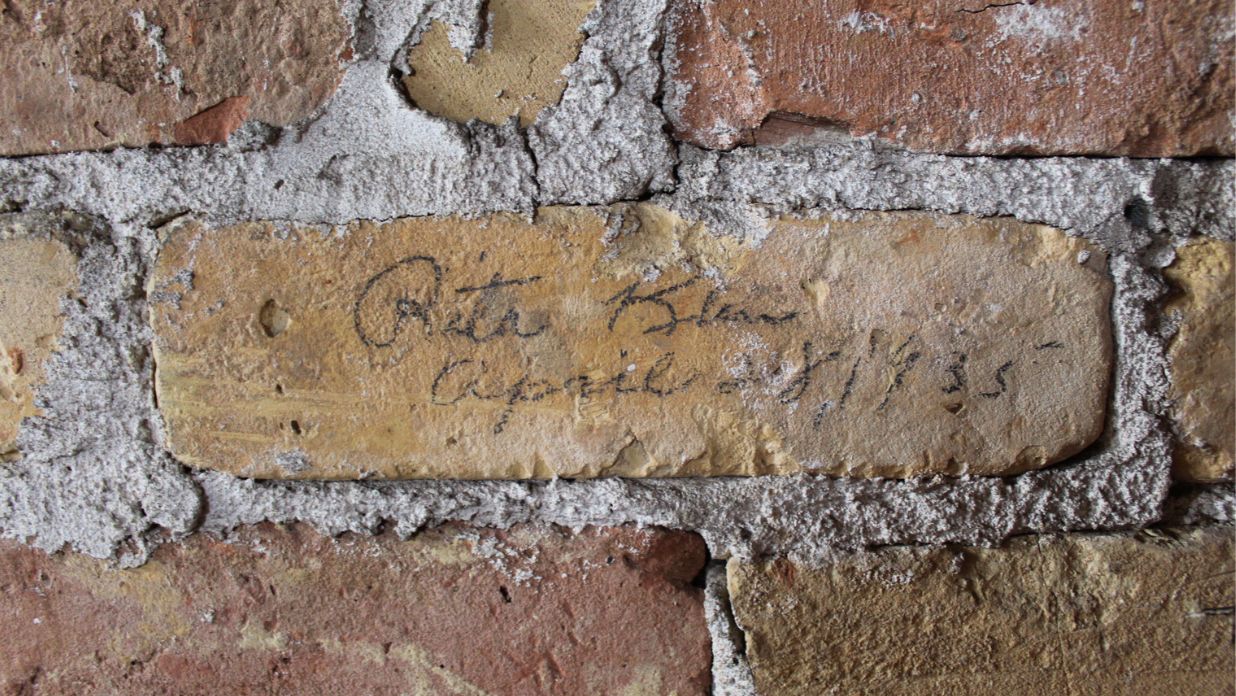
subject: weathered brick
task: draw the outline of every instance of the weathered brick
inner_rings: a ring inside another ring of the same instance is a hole
[[[1169,304],[1168,311],[1180,319],[1179,329],[1171,344],[1173,413],[1180,435],[1174,458],[1174,469],[1177,477],[1189,481],[1215,481],[1232,478],[1236,435],[1236,293],[1233,278],[1233,243],[1207,239],[1178,248],[1176,260],[1164,273],[1180,292]]]
[[[18,431],[23,418],[40,413],[33,403],[34,389],[42,382],[44,363],[53,351],[63,323],[60,302],[71,294],[77,285],[76,258],[64,243],[48,238],[23,236],[0,239],[0,455],[8,456],[14,453]]]
[[[379,225],[359,223],[332,233],[256,223],[215,230],[190,222],[170,232],[151,281],[158,396],[173,453],[187,464],[258,477],[435,477],[494,478],[765,474],[809,470],[847,475],[1006,474],[1045,466],[1081,450],[1102,431],[1111,354],[1107,305],[1111,287],[1102,253],[1058,230],[1006,220],[904,213],[780,221],[761,243],[719,237],[660,208],[640,205],[613,209],[543,208],[534,223],[505,213],[480,221],[426,217]]]
[[[745,629],[747,653],[759,692],[780,695],[835,693],[921,694],[1225,694],[1233,691],[1233,543],[1230,529],[1210,529],[1167,535],[1121,536],[1022,537],[1002,549],[891,548],[842,558],[818,571],[780,561],[753,565],[731,561],[728,568],[731,595],[738,623]]]
[[[558,102],[566,86],[566,79],[562,72],[577,56],[584,37],[580,27],[586,15],[596,4],[595,0],[491,0],[486,7],[489,20],[486,45],[477,47],[470,53],[451,45],[448,26],[436,21],[408,53],[407,62],[412,72],[403,80],[408,93],[419,108],[462,123],[474,118],[499,125],[515,114],[523,127],[530,125],[543,108]]]
[[[841,127],[856,136],[873,135],[919,151],[982,154],[1095,154],[1149,156],[1232,154],[1233,75],[1233,17],[1228,3],[1221,0],[1170,2],[1054,0],[996,3],[933,0],[929,2],[830,0],[815,3],[676,0],[671,59],[670,115],[679,136],[704,147],[725,148],[754,139],[786,137],[787,126],[802,121]]]
[[[350,50],[350,31],[337,0],[240,0],[236,2],[185,3],[150,0],[135,2],[71,0],[49,3],[33,0],[10,0],[0,15],[0,60],[7,68],[0,88],[0,156],[151,144],[196,144],[222,142],[246,117],[281,127],[307,117],[333,93],[342,75],[342,60]]]
[[[159,549],[149,564],[123,571],[78,555],[55,557],[9,542],[0,545],[0,628],[7,646],[0,654],[0,683],[7,693],[364,694],[702,694],[707,692],[710,652],[700,590],[690,584],[706,558],[701,539],[685,533],[615,528],[570,534],[556,529],[520,528],[507,532],[449,529],[425,533],[403,543],[391,537],[329,539],[302,527],[263,527],[244,530],[229,544],[202,535]]]

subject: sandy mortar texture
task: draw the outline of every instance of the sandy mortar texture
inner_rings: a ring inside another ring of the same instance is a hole
[[[452,42],[463,48],[477,44],[477,2],[368,1],[350,7],[356,53],[336,94],[319,115],[286,130],[250,123],[225,146],[79,153],[0,159],[0,225],[50,227],[78,253],[81,301],[66,303],[64,333],[38,398],[45,415],[25,421],[18,443],[24,458],[0,470],[0,531],[49,551],[65,547],[125,565],[141,564],[155,547],[200,530],[217,534],[260,521],[309,523],[325,533],[395,531],[402,537],[451,520],[498,528],[529,521],[575,527],[629,523],[693,530],[704,536],[713,558],[782,556],[810,565],[842,550],[897,544],[991,544],[1022,533],[1141,528],[1169,516],[1175,523],[1231,523],[1235,515],[1231,486],[1199,487],[1171,495],[1167,341],[1174,327],[1158,316],[1167,291],[1160,270],[1173,260],[1175,244],[1200,235],[1230,240],[1235,226],[1232,161],[957,157],[914,154],[862,140],[838,139],[712,153],[671,141],[661,106],[665,0],[604,3],[585,22],[586,38],[560,104],[545,111],[531,128],[445,121],[410,107],[398,86],[400,47],[415,40],[433,18],[452,24]],[[1117,359],[1105,433],[1099,442],[1064,464],[1010,478],[938,477],[907,480],[850,480],[808,476],[748,478],[518,482],[266,482],[186,469],[167,453],[154,397],[145,283],[158,247],[155,228],[186,214],[216,225],[259,218],[331,227],[359,219],[514,211],[530,215],[541,204],[597,205],[648,199],[704,222],[716,233],[759,239],[774,215],[819,210],[922,210],[1015,218],[1059,227],[1107,250],[1116,291],[1111,308]],[[714,563],[708,577],[717,689],[740,694],[748,689],[724,600],[724,571]]]

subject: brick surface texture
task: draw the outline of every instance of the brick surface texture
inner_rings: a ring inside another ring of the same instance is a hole
[[[718,238],[660,208],[642,206],[623,210],[543,209],[532,226],[511,215],[474,220],[412,220],[354,227],[339,238],[257,224],[217,230],[191,224],[171,230],[152,281],[159,399],[176,453],[185,462],[247,476],[316,478],[399,477],[510,478],[761,474],[808,470],[850,475],[1005,474],[1043,467],[1083,449],[1101,432],[1110,362],[1109,285],[1101,252],[1057,230],[1007,221],[914,214],[867,215],[847,220],[783,220],[758,248]],[[896,283],[913,283],[918,294],[887,293]],[[874,269],[851,263],[857,257],[874,260]]]
[[[283,126],[310,116],[333,92],[343,74],[341,62],[350,50],[347,27],[335,0],[245,0],[223,3],[138,2],[72,0],[48,4],[38,1],[7,1],[0,16],[0,56],[6,66],[6,78],[0,85],[0,154],[15,155],[161,143],[185,145],[222,142],[247,119]]]
[[[871,693],[898,694],[1178,693],[1217,694],[1230,691],[1236,662],[1232,648],[1233,548],[1231,530],[1170,534],[1146,538],[1090,536],[1018,539],[1003,549],[890,549],[847,557],[816,571],[782,561],[753,565],[730,562],[729,583],[738,622],[746,630],[747,652],[761,694]]]
[[[0,683],[7,693],[71,694],[104,693],[251,694],[257,693],[486,694],[706,694],[709,654],[700,590],[690,584],[705,562],[702,541],[690,534],[618,528],[574,533],[542,528],[519,528],[506,532],[441,530],[404,542],[389,537],[329,539],[304,528],[264,527],[241,530],[228,544],[202,535],[182,545],[166,547],[141,568],[120,571],[81,556],[56,558],[6,542],[0,567],[0,629],[7,646],[0,657]]]
[[[20,423],[24,418],[39,413],[34,401],[35,388],[41,383],[44,363],[55,350],[62,323],[61,301],[70,297],[76,284],[76,259],[68,247],[56,239],[23,236],[0,240],[0,451],[13,455]]]
[[[0,3],[0,695],[161,694],[697,696],[1233,694],[1236,690],[1236,251],[1236,18],[1230,0],[21,0]]]
[[[490,40],[487,45],[472,48],[471,57],[451,44],[450,27],[437,22],[407,54],[410,74],[403,79],[409,96],[417,107],[462,123],[474,118],[499,125],[514,115],[524,127],[530,125],[542,109],[557,103],[566,85],[563,71],[577,56],[584,37],[579,27],[594,3],[580,0],[493,0],[488,3]]]
[[[927,2],[832,0],[817,3],[678,0],[674,56],[670,78],[679,85],[672,113],[678,135],[706,147],[729,147],[758,138],[753,133],[771,116],[833,125],[856,136],[872,135],[919,151],[977,154],[1104,154],[1146,156],[1232,154],[1233,18],[1227,3],[1219,1],[1170,3],[1067,0],[995,3],[932,0]]]
[[[1174,415],[1181,432],[1175,458],[1175,471],[1180,478],[1192,481],[1231,480],[1233,471],[1234,429],[1236,422],[1236,386],[1232,377],[1236,358],[1236,296],[1233,277],[1233,244],[1210,240],[1189,245],[1178,249],[1176,261],[1164,272],[1180,293],[1170,303],[1168,311],[1179,315],[1180,326],[1172,344]]]

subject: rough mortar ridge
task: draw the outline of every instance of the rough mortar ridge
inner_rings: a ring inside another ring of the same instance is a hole
[[[669,126],[657,102],[662,77],[659,58],[667,0],[643,0],[639,2],[601,2],[582,25],[587,37],[576,62],[566,69],[568,85],[558,106],[547,108],[529,132],[529,144],[537,159],[537,177],[540,204],[566,203],[595,204],[635,198],[672,189],[676,150],[666,132]]]
[[[41,548],[53,550],[67,544],[94,557],[116,556],[122,563],[140,563],[154,547],[147,543],[156,527],[178,534],[190,532],[200,515],[201,502],[198,489],[176,461],[159,445],[151,379],[150,334],[143,296],[144,279],[155,248],[153,233],[143,228],[120,225],[111,229],[86,221],[86,228],[66,241],[79,255],[80,300],[62,302],[65,319],[59,350],[47,361],[45,382],[36,400],[44,414],[24,420],[17,439],[23,458],[0,469],[0,527],[8,537],[27,538]],[[58,226],[56,218],[39,216],[41,226]]]
[[[711,638],[713,656],[712,673],[712,695],[717,696],[751,696],[756,694],[754,682],[745,653],[745,644],[733,613],[727,583],[726,564],[714,562],[707,568],[705,576],[705,613]]]
[[[711,223],[713,228],[758,235],[762,217],[787,211],[810,209],[928,210],[984,216],[1012,216],[1027,222],[1041,222],[1090,238],[1114,252],[1134,252],[1147,243],[1147,235],[1180,240],[1199,233],[1231,241],[1236,213],[1236,194],[1230,184],[1236,173],[1236,164],[1229,160],[1179,160],[1067,157],[1021,158],[963,157],[919,154],[887,149],[866,140],[840,144],[742,148],[728,152],[713,152],[686,145],[680,146],[679,186],[672,199],[677,207]]]
[[[277,219],[318,222],[455,212],[462,214],[507,210],[529,211],[534,204],[535,184],[532,159],[516,126],[495,127],[484,123],[457,124],[411,108],[391,78],[391,64],[402,42],[429,21],[429,3],[389,3],[353,7],[349,12],[355,28],[357,52],[332,100],[317,118],[267,137],[268,143],[239,139],[226,147],[77,153],[0,161],[0,208],[53,206],[91,214],[115,222],[165,218],[196,210],[214,220]],[[457,24],[444,10],[433,15]]]
[[[402,535],[450,520],[502,527],[530,520],[568,525],[635,523],[697,530],[717,557],[783,555],[804,563],[818,562],[841,549],[907,543],[993,543],[1017,533],[1144,526],[1158,519],[1169,482],[1169,431],[1164,422],[1169,364],[1155,314],[1166,293],[1159,270],[1172,261],[1174,243],[1197,234],[1232,239],[1233,219],[1232,162],[1064,158],[1022,159],[946,157],[879,149],[866,142],[709,152],[670,143],[658,105],[659,61],[664,0],[603,3],[584,24],[588,35],[562,100],[525,134],[514,125],[454,124],[410,108],[392,79],[395,55],[435,17],[460,28],[458,41],[467,43],[476,3],[370,3],[350,5],[358,52],[333,100],[319,117],[262,142],[199,149],[123,150],[0,160],[0,210],[45,213],[70,210],[97,221],[79,247],[83,300],[67,305],[64,337],[40,394],[46,415],[27,421],[20,439],[24,460],[0,470],[0,531],[50,550],[69,545],[91,555],[138,563],[158,539],[199,529],[219,533],[258,521],[307,521],[327,533],[376,530],[389,522]],[[189,213],[212,223],[270,219],[333,225],[361,219],[506,210],[529,213],[541,202],[603,204],[661,193],[660,201],[724,234],[764,235],[766,220],[782,212],[818,209],[915,209],[1014,217],[1058,226],[1094,241],[1110,254],[1117,363],[1106,438],[1068,464],[1014,478],[935,478],[863,481],[810,477],[525,483],[503,482],[294,483],[256,482],[214,473],[188,473],[165,453],[151,388],[152,365],[143,286],[158,246],[152,226]]]

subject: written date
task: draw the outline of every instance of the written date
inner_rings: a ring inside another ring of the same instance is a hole
[[[837,342],[816,336],[796,341],[796,355],[773,359],[749,351],[729,352],[726,363],[704,371],[680,366],[673,350],[662,351],[642,366],[628,360],[631,348],[619,350],[619,367],[566,374],[533,374],[532,370],[512,371],[505,364],[465,351],[442,360],[430,387],[430,402],[441,407],[479,401],[500,407],[491,431],[502,434],[519,406],[561,396],[585,400],[641,394],[660,399],[689,390],[709,389],[719,394],[756,395],[788,408],[808,407],[813,427],[818,429],[843,411],[857,407],[855,394],[873,392],[863,385],[877,385],[877,397],[863,407],[880,414],[891,406],[911,378],[927,379],[943,395],[971,396],[985,400],[999,399],[1009,391],[1018,367],[1016,359],[1001,360],[997,367],[975,375],[967,352],[952,350],[925,358],[928,348],[914,332],[894,343],[887,332],[874,328],[864,337]],[[447,282],[448,271],[433,255],[404,257],[368,278],[353,306],[353,322],[360,342],[371,349],[388,349],[415,325],[411,335],[425,339],[456,338],[476,347],[499,340],[527,341],[550,331],[555,318],[547,311],[526,308],[523,292],[546,280],[538,275],[509,278],[495,271],[482,281]],[[598,316],[610,333],[671,337],[688,325],[702,330],[724,326],[788,326],[791,331],[807,335],[802,310],[729,301],[725,292],[698,275],[676,283],[634,282],[603,300],[604,313]],[[1045,340],[1031,346],[1036,352],[1063,348],[1059,341]]]
[[[444,407],[474,401],[500,405],[492,432],[502,434],[518,406],[560,396],[582,399],[617,398],[640,394],[659,399],[690,390],[710,389],[720,394],[749,393],[763,394],[787,408],[809,403],[812,427],[820,430],[829,419],[854,406],[854,395],[864,380],[879,380],[883,387],[871,410],[881,413],[891,405],[914,372],[921,372],[942,395],[972,395],[984,400],[999,399],[1010,390],[1017,361],[1005,360],[989,374],[971,375],[967,353],[953,351],[943,359],[924,361],[916,336],[911,336],[889,351],[876,350],[881,332],[870,333],[870,348],[855,355],[838,350],[820,353],[812,340],[802,341],[799,359],[788,366],[776,360],[774,367],[758,365],[752,353],[741,353],[738,369],[716,369],[723,377],[711,380],[699,370],[678,368],[674,351],[661,353],[646,368],[632,362],[607,371],[561,375],[534,375],[530,371],[510,372],[479,358],[450,358],[442,364],[430,387],[431,403]],[[1059,342],[1049,341],[1034,345],[1035,351],[1062,348]],[[629,354],[622,350],[619,357],[624,364]]]

